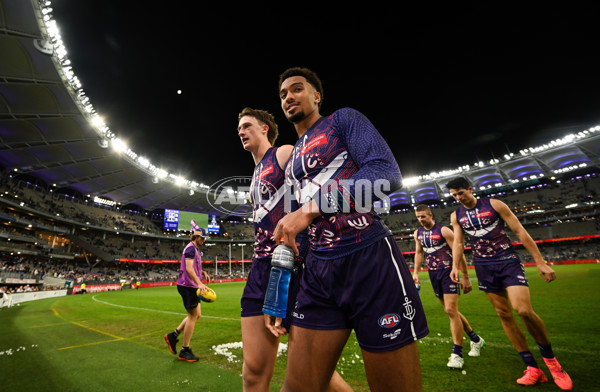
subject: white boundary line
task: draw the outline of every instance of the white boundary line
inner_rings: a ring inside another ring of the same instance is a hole
[[[135,307],[115,304],[100,300],[95,297],[98,295],[94,295],[92,299],[97,302],[110,306],[129,309],[176,315],[182,316],[186,316],[186,314],[182,313],[152,309]],[[422,344],[427,344],[428,342],[443,343],[451,342],[452,338],[448,337],[431,336],[431,331],[429,336],[418,340]],[[580,350],[572,350],[568,348],[561,348],[555,351],[558,351],[558,353],[565,352],[581,355],[593,355],[598,354],[594,351]],[[486,339],[487,347],[496,347],[505,349],[514,347],[510,344],[491,342]],[[234,321],[241,321],[241,318],[238,319],[234,318],[228,318],[202,315],[203,318],[207,318]],[[353,329],[351,333],[355,333]],[[466,342],[468,339],[464,338]]]
[[[419,340],[419,343],[426,345],[431,343],[436,344],[448,344],[451,350],[452,342],[452,336],[445,337],[435,336],[431,336],[431,331],[429,335]],[[574,350],[567,348],[562,348],[553,350],[559,355],[562,353],[568,353],[580,355],[597,355],[597,351],[587,350]],[[508,343],[496,342],[491,342],[491,344],[489,340],[486,340],[486,346],[487,348],[483,350],[482,356],[484,356],[489,352],[489,348],[493,347],[505,349],[514,349],[512,344]],[[469,342],[468,337],[464,337],[464,347],[468,348]],[[530,350],[533,352],[536,348],[534,343],[532,347],[530,344]],[[507,338],[503,337],[503,341]]]
[[[129,306],[115,304],[100,300],[95,297],[98,295],[95,295],[91,298],[96,302],[101,303],[106,305],[111,306],[122,308],[137,310],[146,311],[158,313],[170,314],[182,316],[186,316],[187,314],[176,312],[164,311],[153,309],[144,308]],[[213,316],[207,316],[203,314],[200,318],[207,318],[223,320],[240,321],[240,319],[232,318],[217,317]]]

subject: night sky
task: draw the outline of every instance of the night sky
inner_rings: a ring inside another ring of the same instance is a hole
[[[449,4],[441,7],[430,1],[417,5],[381,5],[353,7],[345,3],[332,3],[325,9],[307,2],[284,5],[268,2],[206,4],[198,1],[169,1],[156,8],[140,2],[124,1],[55,0],[51,6],[76,74],[93,105],[109,127],[136,152],[169,171],[206,184],[234,175],[251,175],[254,164],[250,154],[242,149],[236,130],[238,113],[246,106],[268,110],[276,116],[281,131],[277,144],[295,143],[296,133],[281,111],[277,88],[278,76],[289,66],[306,66],[319,74],[324,86],[324,100],[321,113],[326,115],[341,107],[352,107],[364,113],[388,141],[405,176],[420,175],[473,163],[546,142],[600,124],[600,64],[598,6],[573,2],[525,8],[519,3],[499,2],[486,6]]]

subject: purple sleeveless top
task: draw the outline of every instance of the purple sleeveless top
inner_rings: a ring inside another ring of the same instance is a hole
[[[190,242],[184,249],[182,256],[177,285],[181,286],[197,288],[198,286],[190,277],[186,269],[186,259],[194,259],[194,270],[199,279],[202,279],[202,258],[201,260],[202,253],[195,246],[193,242]]]
[[[456,212],[456,217],[457,221],[463,229],[464,233],[470,237],[472,245],[473,257],[474,262],[481,263],[500,263],[520,260],[505,229],[505,224],[498,214],[491,206],[490,199],[485,198],[478,200],[476,206],[472,209],[468,209],[461,205]]]
[[[255,231],[254,256],[255,260],[272,257],[273,248],[278,244],[271,237],[278,221],[284,216],[284,204],[285,189],[284,185],[285,179],[284,170],[280,167],[276,157],[277,147],[271,147],[265,154],[261,161],[255,167],[250,188],[251,201],[253,208],[253,220]]]
[[[437,223],[435,223],[433,227],[429,230],[422,227],[418,228],[417,233],[417,238],[424,251],[428,270],[435,270],[449,268],[452,266],[452,255],[450,247],[446,240],[441,233],[443,226]]]

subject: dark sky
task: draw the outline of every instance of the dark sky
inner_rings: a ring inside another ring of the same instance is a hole
[[[126,141],[134,151],[171,172],[207,184],[232,175],[250,175],[254,165],[250,155],[242,149],[236,132],[238,112],[246,106],[267,109],[276,115],[280,128],[279,144],[295,142],[295,131],[282,115],[277,94],[278,75],[291,66],[306,66],[318,73],[324,84],[323,115],[343,107],[352,107],[364,113],[388,141],[405,176],[426,174],[504,155],[600,124],[600,65],[598,7],[575,2],[523,7],[520,3],[496,2],[490,5],[436,5],[433,1],[415,5],[383,5],[379,2],[359,2],[360,8],[333,2],[326,9],[309,2],[290,3],[246,2],[239,6],[232,2],[168,1],[158,7],[139,2],[119,0],[54,0],[52,8],[75,72],[91,102],[113,132]]]

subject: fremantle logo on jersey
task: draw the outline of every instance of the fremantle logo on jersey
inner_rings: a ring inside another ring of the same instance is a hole
[[[405,309],[404,314],[403,312],[403,317],[409,320],[413,320],[416,314],[416,310],[412,304],[412,301],[407,297],[405,297],[405,301],[403,305]]]

